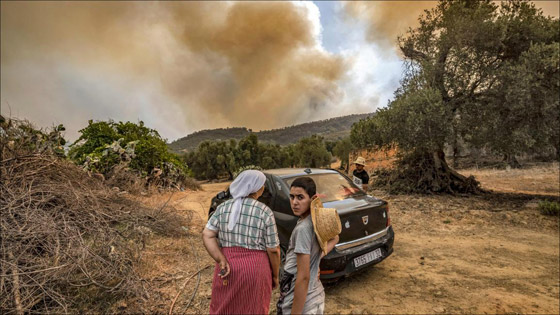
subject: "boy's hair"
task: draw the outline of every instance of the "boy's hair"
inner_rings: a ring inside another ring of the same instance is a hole
[[[292,183],[290,187],[298,187],[304,189],[309,196],[309,197],[313,197],[316,193],[316,185],[313,179],[309,177],[300,177],[295,179]]]

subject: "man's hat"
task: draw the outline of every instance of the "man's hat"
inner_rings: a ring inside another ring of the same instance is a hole
[[[365,159],[363,157],[359,157],[355,160],[357,161],[354,161],[354,164],[358,164],[364,166],[365,166]]]
[[[310,208],[311,213],[311,217],[313,224],[314,230],[323,253],[326,255],[327,246],[327,242],[333,238],[341,233],[342,228],[340,219],[336,209],[332,208],[324,208],[321,201],[317,196],[312,202]]]

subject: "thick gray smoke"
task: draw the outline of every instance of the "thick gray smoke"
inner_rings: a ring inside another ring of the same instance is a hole
[[[11,106],[13,116],[19,112],[42,112],[38,123],[65,122],[64,116],[83,117],[80,127],[86,124],[88,119],[144,120],[152,125],[163,126],[162,134],[177,137],[195,129],[231,126],[245,126],[256,129],[267,129],[329,116],[328,109],[336,104],[341,92],[337,82],[345,71],[345,61],[323,50],[318,43],[316,31],[306,6],[283,2],[266,3],[250,2],[169,2],[165,3],[145,2],[2,2],[2,113],[7,113],[7,103]]]

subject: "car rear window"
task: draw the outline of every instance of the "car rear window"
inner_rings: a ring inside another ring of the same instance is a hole
[[[311,174],[307,176],[310,177],[315,181],[317,188],[317,193],[323,202],[327,202],[341,200],[361,195],[365,193],[348,179],[340,174],[336,173],[332,173],[328,174],[317,174],[315,175]],[[289,188],[292,183],[297,177],[293,177],[284,180]]]

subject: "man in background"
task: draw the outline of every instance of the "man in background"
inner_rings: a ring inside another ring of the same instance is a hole
[[[357,186],[362,188],[365,192],[367,189],[369,181],[369,176],[364,168],[365,168],[365,159],[362,157],[358,157],[354,163],[355,164],[355,168],[353,172],[353,181]]]

